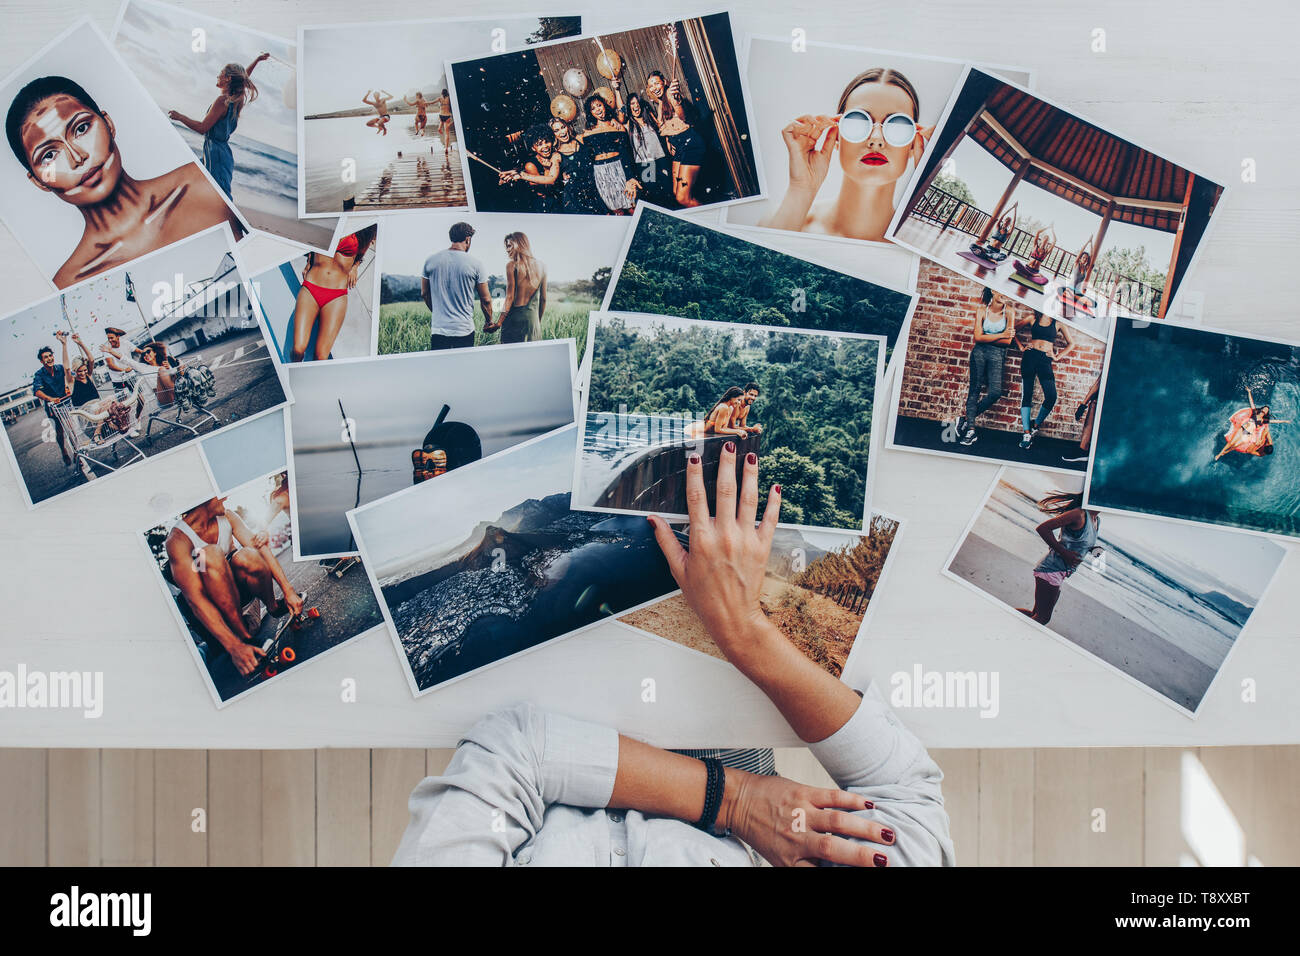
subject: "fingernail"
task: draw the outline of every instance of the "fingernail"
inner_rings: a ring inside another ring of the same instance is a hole
[[[885,855],[878,853],[873,856],[874,867],[887,867],[888,863],[888,859]]]
[[[746,462],[750,465],[757,465],[757,455],[751,452],[747,454],[746,458]]]
[[[881,837],[884,842],[893,844],[895,836],[892,829],[882,828],[881,833]]]
[[[782,486],[779,484],[775,484],[773,487],[773,491],[777,494],[781,494],[782,490]]]
[[[699,455],[694,453],[689,456],[689,463],[694,465],[695,464],[699,464],[701,460]]]
[[[864,801],[864,809],[871,810],[869,809],[874,809],[874,803],[868,800],[869,801]]]
[[[724,450],[728,453],[734,453],[736,449],[735,443],[731,441],[727,441],[724,445]]]

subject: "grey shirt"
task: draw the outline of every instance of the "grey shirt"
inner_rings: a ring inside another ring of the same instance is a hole
[[[682,821],[605,807],[611,798],[618,761],[618,733],[614,730],[521,704],[485,717],[466,734],[443,775],[422,780],[409,798],[410,820],[392,865],[686,865],[753,866],[759,857],[736,837],[713,837]],[[895,830],[896,844],[877,848],[888,856],[890,865],[953,865],[953,852],[940,787],[942,773],[916,737],[904,728],[872,684],[852,717],[835,734],[809,747],[840,788],[862,794],[874,803],[874,809],[858,813]]]
[[[433,254],[426,260],[421,273],[429,283],[432,315],[431,333],[436,335],[463,336],[474,332],[474,307],[478,297],[477,286],[487,281],[482,263],[465,251],[448,248]]]

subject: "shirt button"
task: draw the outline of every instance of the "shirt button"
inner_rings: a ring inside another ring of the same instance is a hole
[[[613,851],[616,856],[622,857],[625,855],[625,851],[621,848],[615,847]]]

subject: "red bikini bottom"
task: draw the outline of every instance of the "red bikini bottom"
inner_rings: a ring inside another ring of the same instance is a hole
[[[326,288],[310,282],[303,281],[302,286],[310,293],[317,303],[319,307],[323,307],[327,304],[340,296],[345,295],[348,291],[346,287],[339,289]]]

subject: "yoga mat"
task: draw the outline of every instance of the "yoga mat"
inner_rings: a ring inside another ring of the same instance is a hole
[[[1042,292],[1046,285],[1046,280],[1042,283],[1036,283],[1018,273],[1013,272],[1007,277],[1011,280],[1031,290]]]
[[[984,269],[996,270],[1000,264],[975,253],[967,251],[961,251],[956,254]]]

